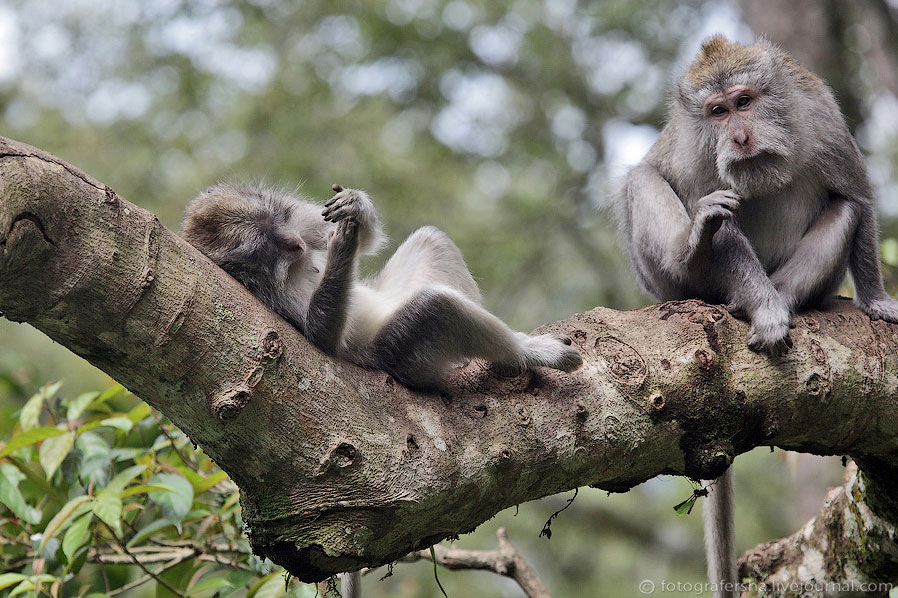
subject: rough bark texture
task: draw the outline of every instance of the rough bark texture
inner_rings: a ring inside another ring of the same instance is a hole
[[[790,537],[765,543],[747,552],[739,560],[740,579],[750,580],[749,590],[744,595],[887,596],[898,577],[898,528],[894,523],[898,508],[894,491],[896,480],[886,481],[886,485],[872,483],[868,476],[859,472],[855,464],[851,462],[846,470],[842,486],[830,489],[818,515]],[[876,513],[891,514],[891,523]],[[877,506],[875,510],[870,507],[871,503]],[[760,592],[762,586],[767,592]]]
[[[438,396],[411,393],[386,376],[327,358],[210,261],[159,224],[155,216],[119,198],[114,191],[54,157],[20,143],[0,138],[0,308],[10,320],[26,321],[101,368],[165,414],[208,453],[240,487],[243,515],[254,550],[282,565],[303,581],[320,580],[336,572],[383,564],[449,536],[468,531],[510,505],[584,485],[622,492],[661,473],[716,477],[736,455],[761,444],[821,454],[850,454],[892,476],[898,452],[898,327],[872,321],[843,300],[832,311],[796,317],[793,351],[778,361],[750,352],[745,345],[746,326],[720,308],[693,301],[663,304],[629,312],[598,308],[543,328],[569,333],[583,354],[585,365],[572,375],[541,369],[501,380],[477,361],[459,372],[451,391]]]

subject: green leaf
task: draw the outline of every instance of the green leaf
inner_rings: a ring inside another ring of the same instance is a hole
[[[27,576],[17,573],[4,573],[0,575],[0,590],[7,588],[24,580],[27,579]]]
[[[84,411],[101,393],[95,391],[81,394],[76,398],[70,401],[69,401],[67,409],[67,419],[72,420],[76,420]]]
[[[9,463],[17,469],[43,493],[56,497],[61,500],[65,497],[60,490],[50,485],[42,475],[37,473],[23,461],[10,455],[5,458]]]
[[[202,479],[198,482],[192,484],[196,494],[201,494],[216,484],[228,478],[227,474],[223,471],[219,471]]]
[[[133,422],[127,417],[112,417],[104,419],[99,422],[100,426],[114,427],[125,432],[129,432],[133,426]]]
[[[247,593],[247,598],[277,598],[285,594],[284,587],[284,581],[280,572],[272,572],[259,580]]]
[[[93,511],[99,518],[113,529],[120,538],[122,534],[120,517],[122,512],[122,503],[121,498],[117,493],[113,493],[104,489],[97,493],[93,505]]]
[[[92,482],[101,487],[107,484],[109,477],[108,471],[112,458],[111,450],[108,443],[98,434],[91,432],[86,432],[80,436],[76,442],[76,448],[81,451],[82,460],[78,477]]]
[[[230,581],[229,581],[224,577],[207,577],[187,589],[186,596],[192,596],[205,591],[217,590],[223,587],[233,587]]]
[[[27,579],[18,584],[8,595],[9,598],[13,597],[28,591],[34,590],[34,584],[31,580]]]
[[[64,434],[48,438],[42,443],[39,449],[39,461],[46,474],[46,478],[50,480],[57,469],[74,446],[75,436],[74,432],[66,432]]]
[[[147,538],[151,536],[155,533],[174,524],[164,519],[158,519],[151,522],[139,530],[126,544],[129,548],[132,546],[137,545]]]
[[[319,598],[320,596],[316,584],[297,583],[291,586],[288,592],[288,598]]]
[[[673,507],[677,515],[689,515],[694,507],[696,503],[698,496],[694,495],[689,498]]]
[[[88,408],[96,409],[109,400],[127,391],[121,384],[116,384],[101,393],[99,397],[88,405]]]
[[[31,524],[38,524],[42,517],[41,511],[27,504],[16,483],[7,477],[7,473],[4,469],[0,469],[0,504],[4,505],[18,517]]]
[[[245,570],[232,570],[227,574],[226,578],[230,584],[231,588],[226,590],[221,588],[216,594],[216,598],[225,598],[245,588],[247,584],[253,577],[253,573]]]
[[[105,488],[106,491],[119,495],[123,492],[124,488],[135,478],[148,468],[144,465],[134,465],[120,472],[109,482]]]
[[[147,403],[141,402],[129,411],[127,417],[131,422],[135,424],[151,415],[151,408]]]
[[[92,520],[92,514],[87,514],[73,521],[63,538],[62,549],[68,560],[72,560],[78,549],[89,539],[90,535],[89,526]]]
[[[43,387],[27,401],[20,414],[20,423],[23,433],[38,427],[41,410],[45,401],[51,399],[55,396],[62,384],[62,381],[53,383],[49,383]]]
[[[57,428],[48,426],[31,429],[13,436],[10,440],[0,451],[0,457],[3,457],[15,451],[50,437],[64,434],[65,432]]]
[[[133,486],[121,492],[122,499],[142,493],[147,493],[150,491],[162,491],[166,492],[170,491],[170,487],[148,484],[143,484],[139,485]]]
[[[188,560],[174,567],[163,572],[160,577],[173,587],[179,590],[187,586],[195,573],[200,567],[194,565],[194,561]],[[173,594],[161,584],[156,584],[156,598],[175,598]]]
[[[149,498],[159,507],[165,519],[178,525],[190,511],[194,496],[193,487],[184,477],[176,474],[158,474],[150,477],[149,484],[166,487],[169,491],[152,491],[148,493]]]
[[[47,525],[43,533],[43,538],[38,550],[42,549],[45,543],[59,531],[73,515],[79,506],[92,500],[90,496],[86,495],[82,495],[74,498],[67,502],[53,517]]]

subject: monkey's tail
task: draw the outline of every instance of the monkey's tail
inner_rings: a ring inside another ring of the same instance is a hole
[[[732,466],[715,481],[705,482],[705,487],[709,490],[709,494],[705,499],[702,510],[704,525],[705,548],[709,580],[712,584],[714,598],[732,598],[740,595],[736,590],[737,577],[734,524],[734,495],[732,475]]]

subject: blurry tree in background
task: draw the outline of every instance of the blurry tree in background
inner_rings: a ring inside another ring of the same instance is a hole
[[[638,293],[602,207],[607,188],[650,147],[663,121],[670,79],[694,54],[702,38],[719,30],[744,43],[763,31],[831,81],[868,158],[882,209],[887,283],[896,291],[898,190],[897,6],[885,0],[769,0],[738,2],[522,0],[506,3],[466,0],[399,0],[346,2],[78,0],[64,3],[7,0],[0,8],[0,132],[58,155],[114,187],[120,195],[153,211],[168,228],[176,229],[185,202],[220,177],[263,177],[323,200],[334,182],[370,190],[395,239],[428,222],[442,227],[459,244],[484,291],[487,307],[522,330],[598,305],[628,309],[649,301]],[[19,449],[0,464],[2,501],[23,497],[11,512],[0,509],[1,525],[20,524],[27,535],[46,530],[56,507],[116,478],[74,480],[65,472],[101,444],[118,456],[104,462],[107,474],[142,469],[117,489],[119,500],[134,485],[154,485],[152,476],[181,476],[193,486],[193,527],[154,530],[171,543],[187,539],[213,510],[223,533],[239,516],[212,465],[185,445],[186,439],[124,394],[99,403],[93,418],[71,417],[71,403],[88,390],[112,386],[110,380],[33,330],[2,320],[0,326],[0,430],[9,438],[27,398],[49,379],[65,378],[64,399],[47,399],[44,425],[65,427],[112,419],[121,423],[81,431],[54,474],[39,457],[48,440]],[[493,528],[507,524],[515,541],[557,595],[637,595],[641,578],[699,581],[704,578],[697,518],[676,518],[670,508],[692,492],[685,480],[657,480],[620,497],[585,491],[554,525],[552,541],[536,540],[542,523],[563,500],[559,497],[522,506],[460,542],[465,547],[493,547]],[[741,458],[738,465],[765,484],[739,487],[739,549],[788,533],[797,527],[788,472],[757,452]],[[437,595],[428,565],[400,565],[384,583],[365,578],[369,595]],[[484,573],[444,573],[441,578],[451,595],[517,595],[512,583]],[[62,596],[87,583],[98,592],[144,575],[143,571],[88,564]],[[134,512],[126,523],[152,519],[160,503],[126,497]],[[113,541],[99,512],[84,527],[100,541]],[[810,494],[839,479],[838,466],[826,463]],[[41,554],[49,575],[62,573],[68,561]],[[199,486],[188,470],[218,481],[221,492]],[[82,503],[65,526],[88,519]],[[18,561],[0,564],[28,574],[32,565]],[[133,542],[134,531],[125,524],[117,537]],[[205,573],[226,565],[196,561]],[[47,492],[47,485],[67,489],[64,497]],[[225,585],[196,595],[225,595]],[[153,595],[147,586],[124,595]],[[31,550],[52,545],[39,538]]]

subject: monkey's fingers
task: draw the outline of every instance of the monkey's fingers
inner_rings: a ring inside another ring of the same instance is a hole
[[[357,217],[358,211],[352,203],[348,204],[341,204],[333,206],[330,208],[326,209],[325,220],[329,220],[335,222],[343,219],[347,217]]]

